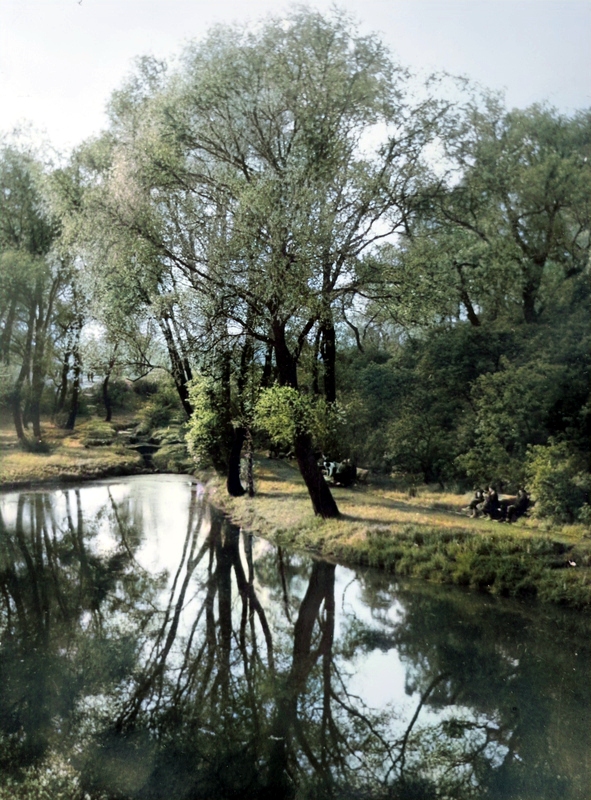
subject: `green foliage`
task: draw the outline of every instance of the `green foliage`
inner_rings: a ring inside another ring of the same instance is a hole
[[[585,470],[580,457],[572,452],[567,443],[552,441],[546,446],[541,445],[529,447],[525,467],[528,488],[535,500],[535,515],[543,518],[547,518],[556,523],[575,521],[579,517],[583,522],[586,515],[590,497],[591,483],[589,472]]]
[[[107,446],[113,443],[116,437],[116,431],[113,426],[108,423],[94,419],[85,424],[82,437],[83,444],[88,447]]]
[[[141,408],[138,414],[140,421],[138,428],[138,434],[151,434],[154,430],[167,427],[172,424],[181,424],[185,422],[186,416],[181,406],[177,392],[169,381],[163,381],[158,384],[158,389],[156,393],[150,395],[148,400]]]
[[[296,436],[302,433],[309,433],[317,447],[323,450],[327,449],[339,425],[343,420],[343,412],[338,405],[327,403],[324,398],[304,395],[294,388],[276,385],[267,389],[262,390],[255,408],[255,426],[269,435],[274,444],[287,448],[292,447]]]
[[[203,468],[219,462],[220,452],[224,449],[223,424],[223,418],[219,404],[216,399],[215,384],[212,379],[202,375],[195,375],[189,385],[189,397],[193,411],[188,423],[186,440],[189,452],[198,466]]]
[[[109,398],[113,410],[124,410],[133,408],[134,404],[133,394],[128,382],[121,378],[118,378],[109,380],[108,389]],[[94,381],[90,395],[93,404],[98,407],[102,406],[103,402],[102,383]]]
[[[502,358],[500,371],[480,376],[472,386],[472,398],[476,411],[475,444],[467,453],[458,458],[458,463],[464,467],[469,477],[479,483],[499,481],[504,485],[515,488],[524,482],[525,457],[528,446],[545,442],[548,435],[548,420],[550,411],[557,401],[563,377],[563,369],[557,365],[533,363],[517,366]]]
[[[185,443],[175,443],[173,444],[164,444],[156,451],[152,457],[153,464],[156,469],[161,472],[167,472],[183,474],[190,473],[194,463],[193,459],[189,455]]]

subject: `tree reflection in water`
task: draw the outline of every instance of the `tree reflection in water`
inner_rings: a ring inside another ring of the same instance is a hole
[[[554,724],[531,658],[517,653],[525,632],[502,627],[508,621],[493,605],[486,623],[492,631],[486,639],[476,629],[483,623],[452,598],[435,600],[429,593],[397,591],[403,614],[394,622],[384,611],[393,601],[390,588],[381,599],[385,579],[369,572],[358,577],[363,591],[372,598],[373,623],[361,624],[355,615],[343,618],[335,634],[335,566],[269,549],[254,562],[252,538],[210,509],[198,492],[191,491],[184,539],[176,567],[168,576],[142,567],[141,548],[146,536],[139,508],[110,496],[89,520],[83,511],[80,489],[64,491],[61,505],[50,493],[22,493],[1,519],[0,765],[6,797],[28,796],[45,779],[70,798],[278,798],[579,797],[576,778],[561,777],[544,728]],[[407,687],[417,702],[405,722],[390,706],[372,710],[351,689],[351,658],[373,648],[397,648],[407,667]],[[112,532],[109,548],[97,546],[106,523]]]

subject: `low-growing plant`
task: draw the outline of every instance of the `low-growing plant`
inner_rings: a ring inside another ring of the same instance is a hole
[[[151,434],[154,430],[165,428],[172,425],[180,425],[186,422],[186,415],[181,405],[177,392],[170,382],[161,382],[158,387],[158,391],[150,396],[149,400],[142,406],[138,414],[139,419],[138,434]]]
[[[115,428],[111,424],[101,421],[95,419],[88,422],[83,428],[82,439],[83,444],[88,447],[105,446],[111,445],[117,436]]]
[[[189,454],[185,443],[176,443],[174,444],[166,444],[160,447],[158,451],[154,453],[152,460],[155,468],[160,472],[168,472],[182,474],[190,472],[194,465],[194,463]]]
[[[228,445],[224,411],[220,406],[219,399],[216,394],[214,381],[210,378],[197,374],[189,384],[189,396],[193,411],[187,425],[186,440],[189,453],[198,467],[203,468],[213,465],[221,470],[227,458]]]

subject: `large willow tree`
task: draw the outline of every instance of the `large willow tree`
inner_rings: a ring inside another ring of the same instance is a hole
[[[362,257],[378,242],[406,229],[417,205],[423,176],[422,154],[435,135],[442,110],[431,98],[417,103],[410,101],[408,77],[374,36],[364,37],[339,13],[327,18],[304,9],[284,19],[271,19],[253,29],[215,28],[205,40],[188,46],[174,75],[152,61],[143,59],[135,76],[111,100],[112,127],[102,141],[103,159],[88,208],[95,237],[104,243],[105,263],[122,286],[134,285],[169,297],[190,290],[200,310],[199,325],[219,339],[259,342],[273,354],[278,383],[299,390],[298,365],[304,347],[313,347],[324,369],[324,394],[329,402],[335,401],[335,325],[339,308],[374,289],[380,278]],[[316,463],[310,431],[296,425],[294,451],[317,514],[336,517],[338,509]]]

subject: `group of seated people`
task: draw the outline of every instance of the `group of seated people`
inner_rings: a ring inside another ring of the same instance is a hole
[[[531,506],[531,500],[525,489],[519,488],[517,496],[500,500],[497,491],[491,484],[486,491],[479,488],[475,490],[475,494],[468,507],[470,517],[487,516],[492,520],[511,523],[523,516]]]
[[[331,480],[334,485],[349,486],[355,482],[357,475],[357,469],[350,459],[346,459],[341,462],[334,461],[322,455],[321,460],[321,468],[324,475]]]

